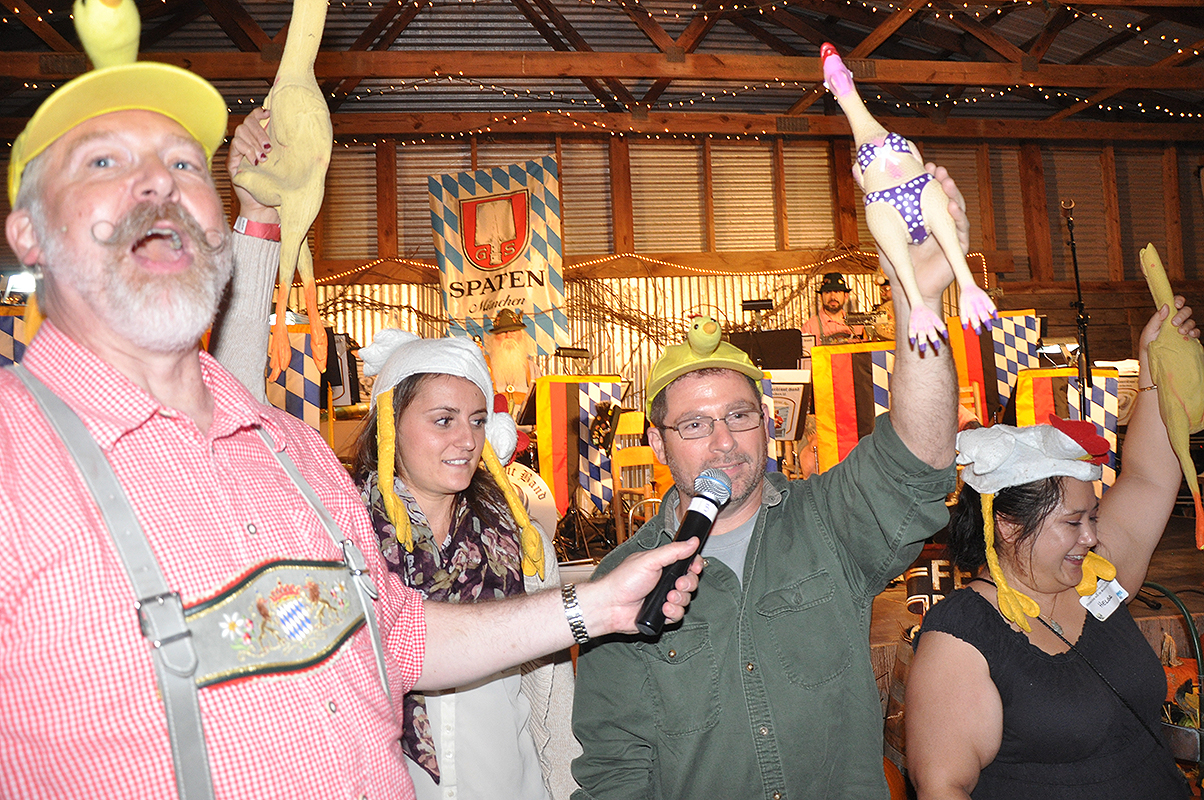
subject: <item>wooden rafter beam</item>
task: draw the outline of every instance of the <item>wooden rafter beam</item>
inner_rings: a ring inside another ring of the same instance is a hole
[[[173,16],[153,27],[148,29],[145,22],[140,41],[140,47],[153,46],[181,28],[193,21],[205,12],[205,8],[199,4],[188,6],[182,6]]]
[[[872,53],[914,15],[929,5],[929,0],[907,0],[904,4],[871,32],[846,58],[852,59],[865,58]],[[824,90],[821,77],[820,82],[805,93],[787,112],[787,116],[800,114],[817,100]]]
[[[73,45],[45,20],[41,13],[37,11],[24,0],[2,0],[3,6],[14,15],[14,20],[19,21],[53,50],[59,52],[78,52],[78,48]]]
[[[392,0],[375,18],[350,49],[362,51],[368,50],[387,51],[400,35],[425,7],[430,7],[431,3],[418,0],[411,4],[403,0]],[[327,101],[331,111],[337,110],[361,81],[360,77],[350,76],[340,81],[331,81],[335,85],[331,90],[324,86],[323,91],[330,95]]]
[[[533,0],[535,4],[578,53],[592,52],[593,48],[589,44],[576,30],[572,24],[551,0]],[[635,98],[617,76],[602,76],[601,80],[613,94],[616,99],[630,109],[635,108],[638,104]]]
[[[237,0],[203,0],[205,6],[210,12],[214,19],[235,45],[244,52],[258,52],[271,43],[271,39]]]
[[[921,98],[903,87],[892,84],[883,84],[880,88],[885,92],[908,104],[918,113],[932,119],[938,110],[932,108]]]
[[[699,112],[651,112],[646,118],[601,112],[527,112],[511,115],[496,113],[344,113],[331,115],[335,133],[339,137],[418,139],[432,136],[461,135],[486,132],[492,135],[554,134],[593,138],[620,135],[743,135],[776,136],[783,117],[765,114],[742,114]],[[880,121],[892,130],[922,143],[927,138],[979,141],[992,140],[1193,142],[1204,140],[1204,122],[1107,122],[1075,119],[1052,122],[1037,120],[952,118],[942,123],[915,117],[878,116]],[[844,116],[791,117],[791,131],[785,135],[791,139],[847,137],[851,134]],[[28,118],[0,117],[0,138],[14,138],[27,124]],[[228,130],[231,135],[244,116],[231,114]]]
[[[968,13],[955,9],[950,12],[953,23],[1010,62],[1022,62],[1029,55]]]
[[[800,55],[797,50],[788,43],[745,16],[732,16],[728,21],[746,32],[751,36],[782,55],[795,56]]]
[[[829,0],[791,0],[788,7],[802,12],[807,11],[824,16],[817,28],[823,31],[822,40],[831,40],[833,21],[844,22],[857,28],[848,30],[860,41],[864,36],[862,29],[876,30],[888,17],[882,12],[875,12],[858,4],[833,3]],[[964,55],[973,55],[966,48],[964,35],[947,29],[920,25],[914,15],[901,25],[888,43],[893,52],[895,57],[911,57],[907,51],[919,51],[914,45],[920,45],[924,52],[930,52],[933,47]]]
[[[547,22],[535,7],[527,0],[511,0],[512,3],[552,48],[559,52],[572,52],[572,47],[563,40],[555,28]],[[612,112],[623,111],[623,107],[614,97],[601,82],[593,78],[586,78],[581,81],[588,91],[608,110]]]
[[[776,135],[779,116],[763,114],[740,114],[697,112],[652,112],[644,119],[628,114],[611,114],[603,112],[526,112],[514,115],[483,113],[337,114],[332,117],[336,136],[395,136],[399,138],[472,133],[482,131],[497,134],[554,133],[604,137],[617,134],[662,134],[666,132],[699,135]],[[1078,120],[1050,123],[1040,120],[988,119],[951,119],[942,124],[920,118],[880,116],[880,120],[892,130],[913,139],[938,138],[978,140],[996,139],[1071,140],[1199,141],[1204,139],[1204,122],[1145,123]],[[844,116],[807,116],[805,132],[791,131],[790,138],[826,138],[851,136]],[[0,137],[6,133],[11,120],[0,118]],[[232,132],[240,118],[232,115],[229,128]]]
[[[615,77],[625,79],[711,80],[720,82],[823,81],[819,58],[732,54],[686,54],[679,60],[655,53],[448,51],[319,52],[314,69],[319,81],[346,76],[399,80],[461,74],[482,79]],[[1197,66],[1115,66],[1039,64],[1036,69],[1025,71],[1020,64],[953,61],[905,61],[885,59],[863,59],[856,62],[861,83],[1003,87],[1029,84],[1050,88],[1098,88],[1197,89],[1204,84],[1204,68]],[[142,59],[179,65],[211,80],[239,80],[273,77],[279,63],[258,53],[162,51],[142,54]],[[0,60],[0,76],[23,80],[59,80],[73,78],[87,69],[83,60],[74,56],[12,51]],[[1195,58],[1194,51],[1204,52],[1204,41],[1188,47],[1182,58]]]
[[[1041,61],[1059,34],[1077,19],[1075,12],[1067,6],[1059,6],[1056,10],[1049,14],[1041,32],[1022,48],[1031,57]]]
[[[653,17],[651,13],[641,6],[637,4],[624,3],[622,7],[632,21],[658,50],[665,52],[677,46],[676,42]]]
[[[1092,95],[1088,98],[1056,113],[1047,118],[1051,121],[1061,120],[1090,107],[1098,104],[1128,89],[1135,88],[1130,85],[1105,89]],[[1155,63],[1154,67],[1175,69],[1178,65],[1195,58],[1204,46],[1204,39],[1202,39]]]
[[[718,21],[717,17],[708,12],[717,5],[717,0],[708,0],[703,6],[702,12],[690,21],[675,42],[675,46],[681,49],[683,54],[693,53]],[[641,105],[645,108],[650,108],[669,86],[672,80],[665,78],[658,78],[640,100]]]
[[[1148,16],[1143,18],[1133,25],[1135,29],[1123,30],[1093,47],[1076,58],[1070,63],[1077,64],[1087,64],[1099,57],[1119,47],[1140,35],[1137,31],[1141,29],[1157,23],[1159,18]]]

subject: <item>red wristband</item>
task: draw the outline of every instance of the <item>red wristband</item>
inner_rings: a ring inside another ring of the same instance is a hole
[[[279,242],[281,238],[280,224],[253,221],[239,215],[235,222],[234,230],[245,235],[271,241]]]

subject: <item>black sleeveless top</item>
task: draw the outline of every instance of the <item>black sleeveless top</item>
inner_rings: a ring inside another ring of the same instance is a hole
[[[986,660],[1003,704],[1002,742],[995,760],[983,769],[972,797],[976,800],[1174,800],[1188,796],[1188,789],[1166,748],[1158,744],[1084,660],[1101,672],[1155,733],[1160,733],[1160,708],[1165,695],[1165,677],[1158,658],[1123,605],[1102,624],[1088,613],[1075,651],[1051,655],[1032,645],[1024,634],[1013,630],[989,601],[970,589],[958,590],[933,606],[926,614],[921,632],[942,631],[975,646]]]

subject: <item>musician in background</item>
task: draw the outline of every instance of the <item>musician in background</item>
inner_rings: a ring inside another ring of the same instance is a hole
[[[814,335],[818,344],[836,344],[865,341],[864,327],[860,325],[852,326],[845,323],[846,305],[851,289],[840,272],[825,273],[816,293],[820,296],[820,303],[816,313],[803,326],[803,333]]]
[[[895,325],[894,308],[892,300],[892,290],[889,278],[879,277],[881,301],[875,310],[876,319],[873,327],[877,339],[884,341],[893,341],[895,337]]]

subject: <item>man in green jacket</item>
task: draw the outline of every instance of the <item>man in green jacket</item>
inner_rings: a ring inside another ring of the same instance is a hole
[[[688,343],[670,347],[651,369],[647,389],[650,445],[673,474],[677,491],[667,494],[659,515],[602,562],[597,574],[604,574],[629,552],[652,548],[673,536],[692,497],[695,478],[705,469],[721,468],[732,482],[732,498],[719,512],[703,552],[707,564],[695,599],[683,621],[656,637],[612,636],[596,641],[580,653],[573,728],[585,751],[572,767],[580,788],[574,800],[611,798],[872,800],[889,796],[883,773],[881,705],[870,663],[868,639],[872,599],[918,555],[922,541],[948,522],[944,499],[954,487],[957,381],[949,349],[918,351],[905,339],[911,309],[906,296],[895,300],[897,331],[890,413],[879,416],[875,429],[838,466],[802,482],[765,472],[770,429],[759,386],[761,372],[734,346],[693,332]],[[931,237],[911,250],[925,304],[941,314],[941,293],[953,278],[947,260]],[[961,196],[943,168],[934,172],[945,188],[965,249],[969,234]],[[894,281],[894,267],[882,258],[883,270]]]

